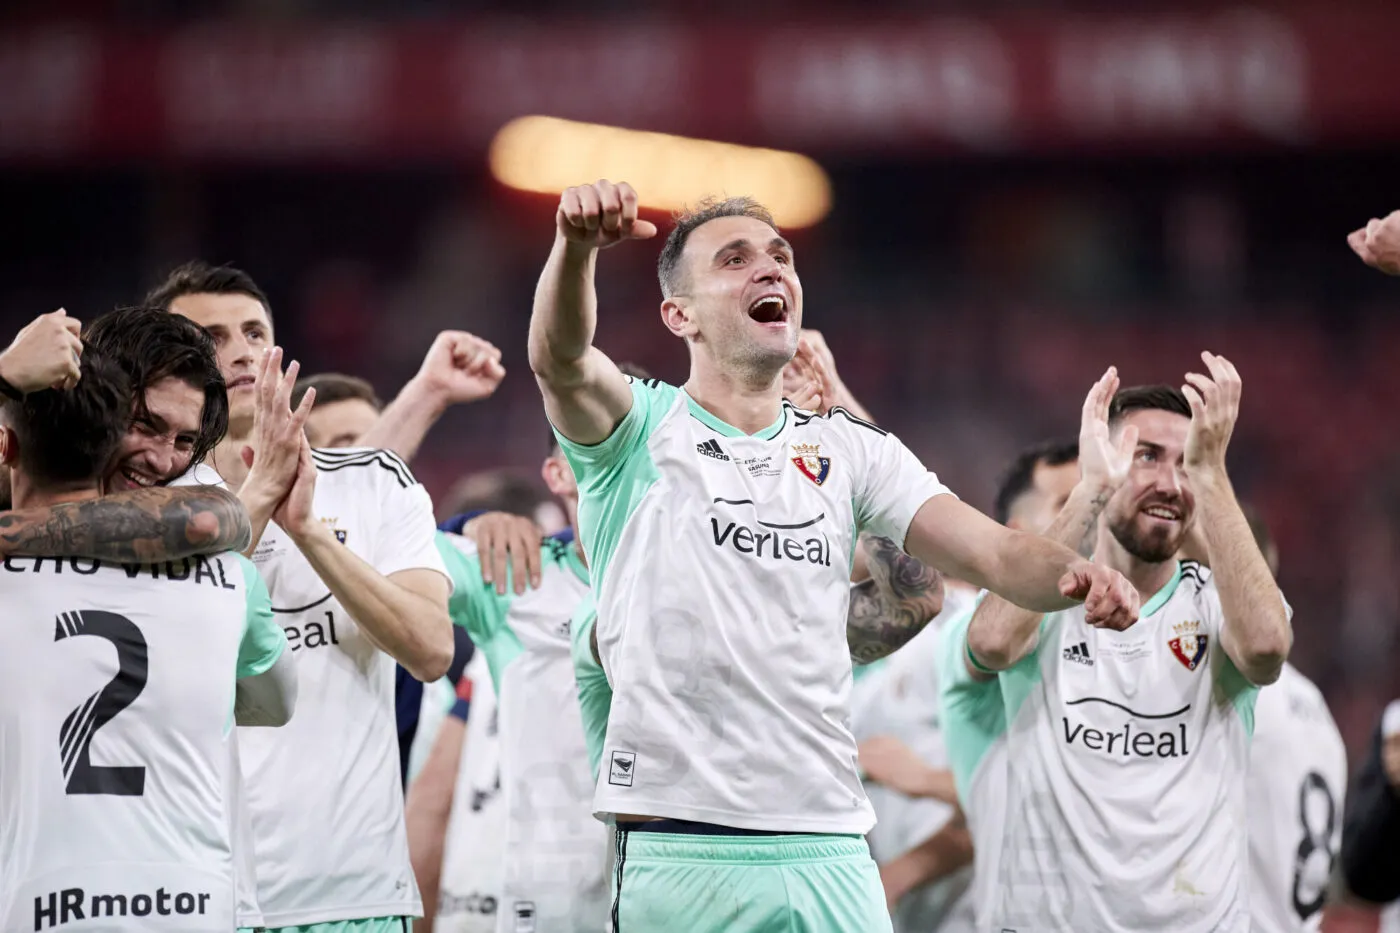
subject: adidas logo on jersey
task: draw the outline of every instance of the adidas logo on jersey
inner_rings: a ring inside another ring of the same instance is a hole
[[[696,445],[697,452],[709,457],[726,462],[731,459],[721,448],[715,440],[710,439]]]
[[[1078,644],[1067,647],[1063,650],[1063,660],[1089,666],[1094,666],[1094,661],[1090,655],[1087,642],[1082,641]]]

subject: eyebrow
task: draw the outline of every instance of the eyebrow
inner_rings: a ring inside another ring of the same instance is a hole
[[[1166,449],[1161,445],[1148,441],[1139,440],[1137,447],[1146,449],[1153,452],[1161,452]]]
[[[726,253],[737,250],[741,250],[751,246],[751,241],[746,238],[738,238],[726,244],[717,250],[713,258],[717,260]],[[790,243],[780,236],[776,236],[767,243],[770,249],[776,248],[783,249],[791,253],[793,251]]]
[[[145,423],[154,430],[161,434],[169,433],[169,425],[162,417],[146,409],[137,420]]]

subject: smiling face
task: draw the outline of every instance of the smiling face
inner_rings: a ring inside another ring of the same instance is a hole
[[[167,483],[187,472],[200,436],[205,399],[204,392],[175,377],[168,377],[148,387],[145,394],[145,410],[134,412],[130,426],[122,440],[112,467],[108,471],[104,485],[108,493]]]
[[[724,369],[777,373],[795,354],[802,318],[802,286],[795,270],[792,246],[765,222],[748,216],[729,216],[711,220],[690,232],[681,261],[684,277],[677,291],[663,305],[663,315],[671,331],[687,338],[695,349],[702,348]]]
[[[183,316],[204,327],[215,340],[219,366],[227,387],[230,428],[242,435],[251,429],[256,400],[255,391],[256,375],[262,350],[272,345],[272,327],[266,310],[258,299],[242,293],[198,293],[177,296],[170,304],[170,311]]]
[[[1138,426],[1139,438],[1128,478],[1109,502],[1104,517],[1108,530],[1127,552],[1140,560],[1159,564],[1171,559],[1180,548],[1194,518],[1194,499],[1184,467],[1184,452],[1191,419],[1169,411],[1154,409],[1140,409],[1125,414],[1114,426],[1115,434],[1128,424]]]

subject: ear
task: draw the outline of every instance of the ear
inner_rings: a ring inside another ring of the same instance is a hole
[[[8,426],[0,425],[0,465],[11,468],[19,466],[20,447],[18,437],[14,430]]]
[[[698,334],[698,327],[692,310],[683,299],[673,297],[663,301],[660,310],[663,323],[675,336],[690,339]]]
[[[570,466],[562,456],[549,456],[543,463],[541,469],[541,476],[546,486],[552,495],[559,496],[575,495],[577,491]]]

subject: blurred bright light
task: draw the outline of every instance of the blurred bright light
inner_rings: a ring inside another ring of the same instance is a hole
[[[831,191],[827,173],[812,159],[796,153],[610,127],[541,116],[526,116],[511,121],[498,132],[490,147],[489,160],[492,174],[505,185],[526,191],[556,194],[571,186],[592,183],[600,178],[631,183],[643,208],[671,211],[694,205],[708,196],[752,196],[771,210],[779,227],[807,227],[820,221],[831,209]]]

